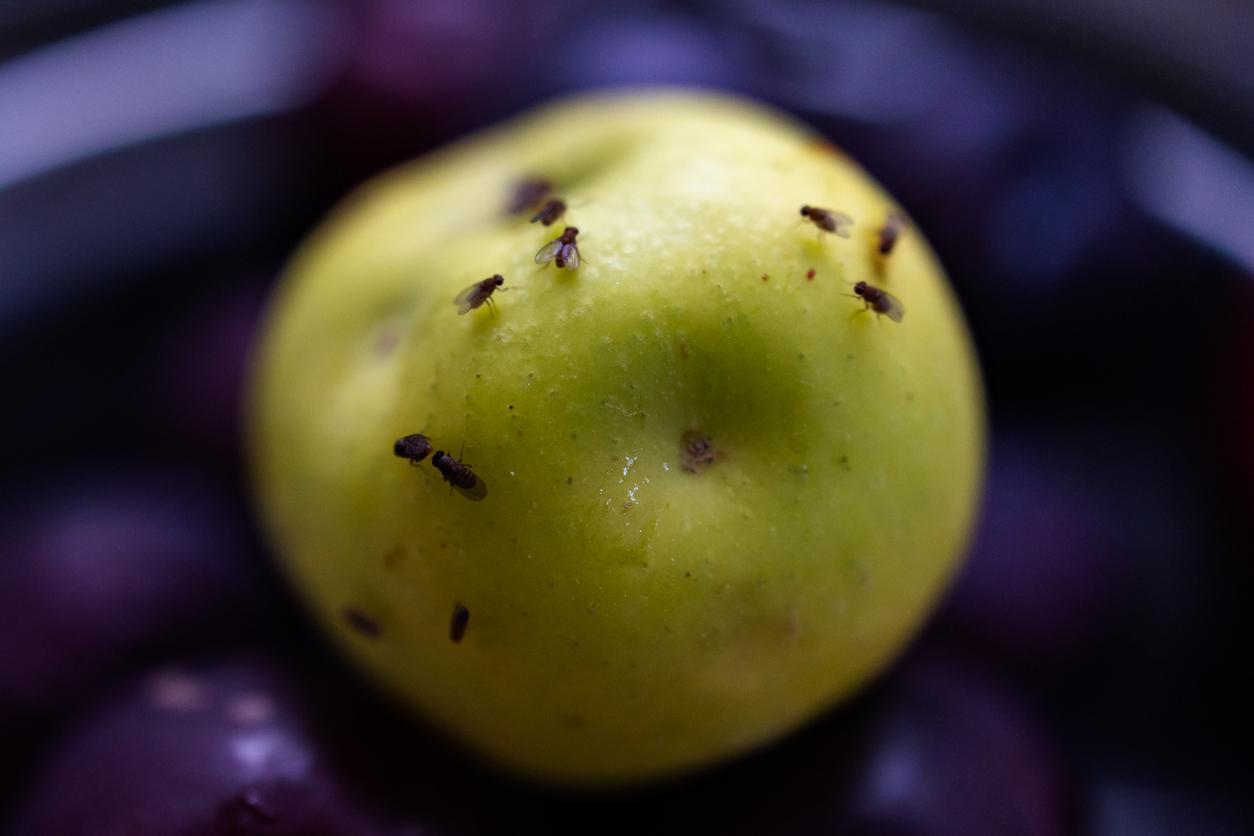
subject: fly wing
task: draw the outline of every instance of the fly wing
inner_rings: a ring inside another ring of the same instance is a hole
[[[580,258],[577,244],[572,243],[564,246],[562,254],[565,261],[565,265],[567,269],[572,271],[578,268],[580,262]]]
[[[484,480],[476,475],[474,485],[468,488],[464,488],[460,486],[454,485],[457,491],[467,498],[473,501],[482,501],[486,496],[488,492]]]
[[[536,264],[544,264],[550,261],[558,255],[564,245],[559,237],[551,241],[538,252],[535,257]]]
[[[832,218],[834,225],[833,233],[840,237],[846,238],[850,238],[850,228],[853,224],[853,218],[844,213],[836,211],[830,211],[830,217]]]
[[[883,291],[884,309],[883,313],[895,322],[901,322],[904,315],[904,307],[899,299],[888,292]]]
[[[468,287],[456,296],[453,303],[458,306],[458,314],[464,314],[474,308],[479,306],[482,302],[481,293],[481,287],[482,283],[478,282]]]

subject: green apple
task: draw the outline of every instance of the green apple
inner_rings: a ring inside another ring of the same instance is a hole
[[[879,230],[898,207],[858,166],[806,128],[760,105],[711,94],[655,91],[578,97],[550,105],[379,177],[350,197],[295,256],[276,296],[259,350],[251,400],[251,456],[262,515],[283,568],[329,635],[378,682],[451,735],[511,771],[558,785],[609,786],[654,780],[728,758],[778,738],[845,698],[889,664],[927,615],[954,571],[968,538],[983,468],[984,424],[981,386],[969,336],[944,274],[917,228],[906,228],[887,258],[878,255]],[[482,502],[453,491],[428,459],[417,466],[392,454],[395,440],[417,432],[464,462],[488,490]],[[549,228],[503,211],[518,181],[546,177],[569,206],[565,219]],[[579,269],[536,264],[535,256],[567,223],[578,228]],[[463,289],[496,273],[506,280],[492,301],[461,316],[452,301]],[[798,212],[807,203],[850,216],[848,237],[824,233]],[[901,322],[879,315],[852,291],[861,280],[899,299]],[[462,641],[449,640],[455,606],[470,613]]]

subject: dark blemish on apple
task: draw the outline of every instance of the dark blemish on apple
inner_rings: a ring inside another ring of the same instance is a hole
[[[761,280],[765,282],[769,280],[769,274],[764,274],[761,276]]]
[[[514,407],[511,403],[508,408],[513,411]]]
[[[476,373],[476,378],[480,378],[481,376],[481,374],[480,373]]]
[[[469,621],[470,615],[468,608],[460,604],[456,604],[454,608],[450,623],[450,639],[455,643],[460,643],[464,636]]]
[[[846,463],[847,463],[849,457],[845,456],[841,456],[839,460],[841,464]]]
[[[816,152],[838,157],[843,157],[845,156],[841,150],[826,140],[819,138],[815,138],[810,141],[810,147]]]
[[[913,396],[912,392],[907,392],[905,395],[905,400],[909,402],[913,400]]]
[[[365,613],[355,607],[350,606],[343,609],[343,616],[347,624],[359,633],[371,639],[377,639],[381,634],[381,627],[378,622]]]
[[[709,466],[723,459],[723,453],[712,445],[711,440],[703,434],[694,430],[689,430],[682,435],[680,444],[681,456],[681,466],[685,471],[695,474],[700,474]]]
[[[572,484],[573,482],[573,477],[568,477],[567,484]]]
[[[686,572],[685,575],[686,578],[690,578],[691,576],[690,572]]]
[[[816,273],[815,269],[811,268],[806,274],[806,279],[811,281],[815,277]]]
[[[384,555],[382,559],[383,564],[388,568],[394,568],[402,562],[405,556],[405,551],[404,547],[398,545]]]
[[[447,544],[443,542],[439,544],[441,548],[446,548],[447,546]]]
[[[630,500],[623,503],[622,510],[625,512],[629,510],[633,507],[634,503]],[[647,568],[647,564],[646,565]]]
[[[523,434],[522,430],[520,429],[518,430],[517,431],[517,435],[521,437]]]
[[[690,355],[688,347],[685,343],[680,343],[680,353],[681,359],[688,359]]]
[[[375,351],[378,357],[386,357],[394,350],[399,343],[400,339],[399,329],[394,325],[389,325],[380,330],[375,343]]]

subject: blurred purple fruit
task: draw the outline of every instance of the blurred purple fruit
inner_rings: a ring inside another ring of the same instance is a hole
[[[883,706],[872,723],[841,808],[839,832],[859,836],[1062,836],[1073,831],[1070,793],[1061,765],[1044,732],[1012,689],[986,671],[945,648],[931,647],[915,654],[893,677]]]
[[[238,635],[257,626],[265,593],[262,579],[241,520],[229,500],[210,485],[178,473],[133,470],[91,475],[65,481],[11,506],[0,516],[0,735],[27,717],[51,712],[75,699],[83,690],[149,651]]]
[[[1120,560],[1103,523],[1097,491],[1078,473],[1044,450],[1020,439],[1000,438],[994,442],[982,518],[970,557],[939,617],[942,626],[955,628],[1014,659],[1063,665],[1083,659],[1096,649],[1118,610],[1123,592]]]
[[[552,83],[589,87],[640,84],[682,84],[721,87],[743,87],[741,75],[743,44],[728,31],[720,31],[699,17],[691,16],[629,13],[596,17],[592,20],[572,23],[567,48],[557,53],[549,70]]]
[[[261,660],[246,660],[195,669],[168,669],[152,673],[90,714],[55,747],[27,804],[18,814],[13,836],[124,834],[132,836],[206,836],[213,834],[309,836],[362,836],[446,833],[446,828],[396,824],[346,784],[319,735],[308,701],[297,691],[295,682]]]
[[[333,180],[342,188],[353,186],[364,177],[495,118],[500,118],[544,93],[544,65],[568,34],[559,4],[537,0],[352,0],[346,4],[356,20],[356,39],[346,76],[318,110]]]

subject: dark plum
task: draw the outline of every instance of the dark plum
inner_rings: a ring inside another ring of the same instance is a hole
[[[1001,436],[994,442],[981,522],[969,558],[938,618],[942,626],[956,628],[1014,660],[1063,666],[1090,658],[1114,622],[1129,583],[1122,558],[1104,520],[1101,494],[1079,467],[1071,465],[1025,437]]]
[[[17,813],[13,836],[124,834],[135,836],[208,836],[212,834],[318,836],[408,836],[466,831],[438,821],[401,822],[391,807],[351,781],[339,768],[337,756],[320,730],[335,719],[319,710],[321,700],[307,697],[299,682],[261,659],[249,658],[190,668],[172,668],[153,671],[90,712],[54,748],[25,805]],[[420,795],[424,787],[410,785],[408,795]]]
[[[637,834],[715,834],[729,836],[785,833],[797,836],[985,836],[1067,836],[1074,833],[1074,799],[1069,778],[1047,734],[1018,690],[956,647],[933,643],[912,653],[869,692],[769,750],[685,782],[620,798],[586,800],[576,803],[539,794],[523,795],[515,804],[515,832]]]
[[[416,149],[451,139],[464,129],[505,114],[544,91],[543,68],[553,60],[549,44],[562,33],[561,5],[539,0],[468,0],[459,3],[434,0],[361,0],[348,5],[355,19],[355,36],[345,75],[320,107],[319,125],[334,151],[335,177],[344,188],[361,177],[412,155]]]
[[[133,468],[125,472],[87,474],[60,481],[9,507],[0,520],[0,738],[35,716],[48,715],[78,697],[87,688],[148,652],[194,642],[234,638],[260,624],[266,588],[240,517],[229,500],[212,485],[183,474]]]
[[[929,647],[913,655],[896,675],[879,714],[872,722],[837,819],[844,825],[839,832],[860,836],[967,836],[971,834],[998,834],[1002,836],[1061,836],[1074,831],[1073,806],[1068,780],[1046,734],[1015,690],[995,675],[946,647]]]

